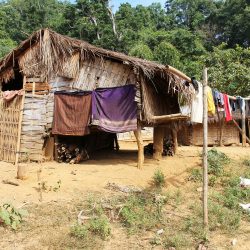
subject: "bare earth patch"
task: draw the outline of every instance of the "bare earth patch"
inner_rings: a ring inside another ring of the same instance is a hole
[[[93,240],[86,242],[71,236],[70,231],[71,226],[76,222],[78,214],[89,195],[94,195],[105,198],[124,195],[122,192],[115,192],[105,188],[108,182],[123,185],[132,185],[143,189],[150,186],[155,170],[161,168],[166,178],[166,185],[163,190],[171,197],[163,211],[166,219],[164,229],[170,236],[173,230],[178,234],[178,228],[174,225],[182,222],[192,214],[190,206],[194,204],[201,204],[201,192],[196,190],[202,185],[187,180],[192,168],[199,168],[201,163],[199,156],[202,148],[198,147],[180,147],[177,155],[173,157],[167,157],[157,162],[147,157],[142,171],[136,168],[136,161],[137,155],[135,143],[122,143],[120,152],[99,152],[94,159],[88,161],[78,165],[61,164],[50,162],[40,164],[34,163],[27,165],[28,179],[23,181],[15,180],[16,170],[12,164],[0,162],[0,198],[1,204],[10,203],[17,207],[22,207],[28,210],[29,215],[16,232],[0,226],[0,249],[103,249],[162,249],[163,245],[151,244],[157,237],[156,232],[159,228],[130,235],[124,227],[118,222],[111,223],[111,235],[106,241],[97,237]],[[237,231],[233,233],[217,232],[211,232],[209,236],[209,249],[249,249],[250,243],[250,222],[243,221]],[[236,162],[248,157],[250,148],[234,147],[222,147],[217,150],[225,153]],[[179,249],[193,249],[197,248],[197,242],[190,241],[187,247],[180,246]],[[20,186],[15,186],[2,183],[2,180],[10,180],[17,182]],[[238,243],[232,247],[230,241],[236,237]],[[41,186],[37,183],[44,183],[41,191]],[[235,169],[242,167],[236,164]],[[60,180],[60,186],[57,185]]]

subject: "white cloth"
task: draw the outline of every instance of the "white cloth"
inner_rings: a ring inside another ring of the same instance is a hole
[[[240,185],[246,187],[246,186],[250,186],[250,179],[245,178],[241,177],[240,178]]]
[[[198,123],[202,123],[203,119],[203,91],[202,84],[199,82],[198,81],[199,92],[195,94],[195,95],[193,99],[191,109],[191,122]]]
[[[239,207],[240,205],[243,209],[248,211],[249,213],[250,211],[250,203],[246,204],[241,204],[240,202]]]

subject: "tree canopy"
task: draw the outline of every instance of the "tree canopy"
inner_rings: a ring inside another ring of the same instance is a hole
[[[127,3],[121,4],[117,11],[113,12],[110,0],[76,0],[75,2],[54,0],[0,0],[0,58],[33,32],[38,29],[47,27],[66,35],[85,40],[97,46],[166,64],[172,65],[190,76],[195,76],[200,80],[202,69],[205,65],[209,68],[209,80],[212,86],[233,95],[237,94],[250,95],[250,74],[250,0],[166,0],[164,7],[157,3],[153,3],[147,7],[140,5],[133,7]]]

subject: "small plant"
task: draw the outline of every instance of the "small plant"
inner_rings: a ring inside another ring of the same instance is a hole
[[[191,169],[191,173],[189,177],[188,176],[188,180],[195,182],[201,182],[202,180],[202,176],[201,169],[198,169],[194,168],[196,169]]]
[[[161,169],[157,169],[154,173],[153,178],[153,183],[156,187],[160,188],[164,186],[166,182],[164,173],[163,173]]]
[[[222,175],[224,172],[224,166],[230,162],[230,159],[223,153],[218,151],[214,148],[208,151],[208,174],[212,174],[216,176],[222,176]]]
[[[71,231],[71,235],[78,238],[86,239],[88,236],[88,230],[86,226],[84,225],[74,224],[76,225],[72,226]]]
[[[163,239],[163,244],[164,248],[168,249],[172,248],[181,249],[185,247],[186,248],[189,244],[188,240],[185,236],[184,234],[179,232],[178,234],[166,236],[164,240]]]
[[[0,208],[0,225],[3,224],[9,226],[13,229],[16,230],[23,220],[23,217],[28,215],[28,213],[26,210],[20,209],[16,209],[13,205],[9,204],[5,204],[1,207]]]
[[[97,235],[101,236],[104,240],[105,239],[109,236],[111,232],[111,227],[108,218],[104,215],[103,215],[100,217],[91,219],[89,222],[88,230],[92,232]]]

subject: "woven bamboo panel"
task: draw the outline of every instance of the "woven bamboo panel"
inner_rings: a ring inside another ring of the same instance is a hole
[[[236,144],[240,143],[240,139],[238,130],[237,129],[233,123],[229,122],[230,123],[225,123],[223,131],[223,134],[222,141],[224,145]],[[208,124],[208,144],[211,145],[217,145],[219,142],[220,135],[220,131],[219,124],[218,123]],[[202,145],[203,143],[203,130],[201,125],[196,125],[193,129],[192,144],[195,145]]]
[[[111,61],[112,60],[106,60],[96,59],[94,62],[90,61],[85,61],[81,66],[79,73],[74,82],[72,87],[76,89],[91,91],[97,88],[104,88],[112,87],[121,86],[125,85],[130,77],[132,71],[130,67],[127,65]]]
[[[47,125],[46,116],[46,106],[48,95],[43,96],[31,95],[26,94],[24,105],[23,118],[21,136],[21,143],[20,150],[21,152],[20,157],[20,161],[25,161],[29,160],[34,161],[44,161],[44,152],[43,148],[44,142],[45,126]]]
[[[17,144],[18,132],[18,126],[22,96],[16,96],[13,100],[9,102],[5,102],[1,97],[0,102],[0,160],[12,163],[16,162],[15,161]]]

